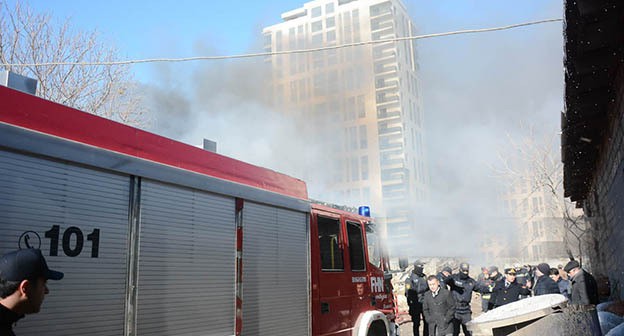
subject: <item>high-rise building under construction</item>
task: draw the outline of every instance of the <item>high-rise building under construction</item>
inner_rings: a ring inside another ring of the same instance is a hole
[[[332,172],[324,182],[323,199],[332,199],[339,203],[370,204],[375,215],[382,218],[387,225],[389,239],[397,250],[403,248],[402,244],[409,244],[410,233],[417,224],[415,219],[419,205],[427,198],[429,181],[424,141],[423,112],[420,99],[416,44],[415,40],[397,38],[416,36],[416,30],[404,4],[398,0],[317,0],[305,3],[301,8],[282,13],[282,22],[263,29],[265,51],[278,53],[266,58],[271,67],[273,104],[279,109],[295,115],[301,123],[301,131],[314,145],[311,150],[323,149],[322,162],[310,162],[306,180],[314,180],[315,171],[325,169]],[[322,50],[297,53],[282,52],[317,48]],[[369,43],[382,40],[389,41]]]

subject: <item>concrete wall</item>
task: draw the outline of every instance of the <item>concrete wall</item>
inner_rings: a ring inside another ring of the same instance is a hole
[[[592,273],[599,275],[603,274],[609,276],[613,298],[624,299],[624,66],[620,66],[614,85],[616,96],[615,102],[611,105],[609,113],[610,125],[607,134],[605,143],[601,144],[602,149],[591,191],[584,205],[585,212],[588,216],[593,230],[592,237],[594,246],[590,252]]]

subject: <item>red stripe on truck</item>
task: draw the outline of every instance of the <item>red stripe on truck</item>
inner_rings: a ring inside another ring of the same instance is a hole
[[[5,87],[0,86],[0,122],[10,124],[94,146],[199,173],[259,188],[302,199],[307,199],[307,189],[304,181],[265,168],[259,167],[148,132],[46,100]]]

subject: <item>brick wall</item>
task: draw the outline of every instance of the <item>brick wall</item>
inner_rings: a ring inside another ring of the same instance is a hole
[[[616,94],[615,102],[611,105],[609,113],[610,125],[607,131],[606,141],[602,145],[601,153],[592,187],[584,206],[585,212],[588,216],[592,230],[591,240],[594,245],[590,252],[592,272],[599,275],[607,275],[610,279],[612,294],[614,298],[624,299],[624,66],[620,66],[614,87]]]

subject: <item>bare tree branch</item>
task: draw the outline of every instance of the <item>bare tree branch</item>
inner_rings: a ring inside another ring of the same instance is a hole
[[[569,255],[574,249],[580,260],[585,253],[585,247],[590,244],[588,239],[590,228],[587,224],[583,214],[578,214],[579,210],[576,210],[573,203],[563,197],[563,166],[560,159],[560,155],[557,150],[558,138],[554,136],[546,137],[537,137],[532,127],[523,127],[524,136],[518,137],[507,136],[510,149],[503,154],[499,153],[500,164],[493,168],[496,175],[511,185],[526,183],[531,186],[519,205],[520,207],[537,193],[545,195],[549,198],[544,200],[545,209],[548,213],[548,217],[561,218],[563,222],[561,236]],[[530,237],[521,245],[521,250],[526,250],[537,238]],[[533,215],[524,220],[520,225],[526,225],[533,219]],[[559,233],[552,227],[552,233]]]
[[[146,126],[147,122],[145,109],[137,92],[129,67],[116,65],[79,66],[69,65],[15,67],[6,69],[38,80],[38,95],[50,100],[111,119],[139,126]],[[117,49],[100,42],[97,32],[72,31],[69,19],[57,24],[50,15],[35,13],[28,7],[18,1],[12,8],[4,1],[0,7],[0,60],[6,64],[34,64],[54,62],[107,62],[117,59]]]

